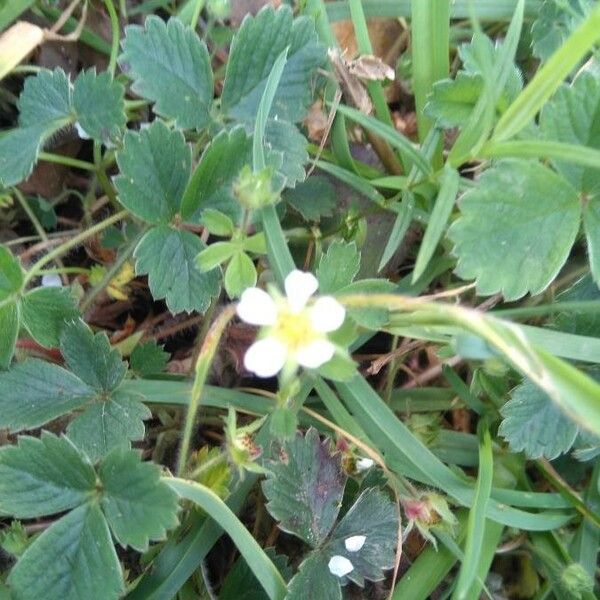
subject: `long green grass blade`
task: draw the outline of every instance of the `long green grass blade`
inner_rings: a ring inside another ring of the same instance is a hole
[[[4,30],[24,12],[35,4],[35,0],[7,0],[0,3],[0,31]]]

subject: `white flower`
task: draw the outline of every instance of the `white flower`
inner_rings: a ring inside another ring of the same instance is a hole
[[[345,546],[347,551],[352,552],[358,552],[363,546],[366,540],[366,536],[362,535],[355,535],[345,539]]]
[[[355,465],[356,471],[359,473],[363,472],[369,469],[374,466],[374,461],[369,458],[363,457],[356,460]]]
[[[335,555],[329,560],[328,567],[331,573],[336,576],[341,578],[349,573],[354,570],[352,563],[345,557],[339,555]]]
[[[287,364],[309,368],[317,368],[330,360],[335,352],[335,347],[326,334],[336,330],[343,324],[345,317],[345,308],[331,296],[324,296],[317,299],[314,303],[308,304],[311,297],[318,289],[318,280],[310,273],[294,270],[286,278],[284,284],[286,294],[285,298],[275,292],[270,294],[258,288],[250,288],[244,291],[237,307],[237,315],[247,323],[263,327],[259,339],[245,352],[244,363],[246,369],[261,377],[270,377],[275,375]]]

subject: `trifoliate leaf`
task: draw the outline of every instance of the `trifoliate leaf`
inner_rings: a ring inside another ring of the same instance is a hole
[[[117,392],[106,400],[97,399],[70,423],[67,429],[67,435],[72,442],[89,457],[93,464],[106,455],[115,447],[130,448],[130,441],[142,440],[145,433],[144,420],[151,418],[151,411],[141,402],[142,398]]]
[[[115,449],[103,461],[99,469],[99,476],[103,490],[101,504],[114,536],[122,546],[130,546],[142,552],[147,550],[149,540],[164,540],[167,530],[176,526],[178,522],[177,516],[178,504],[177,495],[167,484],[160,480],[160,468],[155,464],[141,461],[138,452],[133,450]]]
[[[304,600],[308,598],[315,598],[331,600],[342,600],[342,593],[339,578],[332,574],[328,567],[328,554],[319,550],[311,553],[300,565],[299,570],[291,580],[288,587],[288,594],[285,600]]]
[[[77,450],[67,439],[58,437],[44,431],[40,439],[21,435],[17,446],[5,446],[0,449],[0,512],[19,518],[30,518],[58,513],[75,507],[85,502],[93,493],[95,485],[95,474],[91,465],[83,460]]]
[[[6,247],[0,245],[0,301],[4,300],[10,296],[19,292],[23,284],[23,273],[19,262]]]
[[[170,356],[170,354],[164,350],[162,346],[158,345],[153,341],[136,345],[129,359],[131,370],[138,376],[143,377],[160,373],[165,369]]]
[[[40,535],[27,550],[10,573],[8,580],[14,598],[22,600],[80,600],[84,598],[98,600],[114,600],[122,595],[124,591],[121,568],[112,543],[108,527],[105,519],[96,503],[88,503],[74,510],[56,522]]]
[[[126,120],[124,100],[124,86],[112,79],[111,75],[106,71],[97,76],[94,68],[86,71],[82,71],[73,84],[73,105],[79,125],[89,137],[106,143],[115,141],[120,135],[126,124]]]
[[[526,380],[513,391],[510,400],[502,407],[501,412],[504,419],[499,427],[499,434],[507,440],[513,452],[524,451],[528,458],[536,458],[545,457],[549,459],[553,459],[569,450],[577,437],[578,429],[576,423],[568,418],[547,394],[530,381]]]
[[[253,262],[245,252],[237,252],[231,259],[226,268],[224,278],[224,286],[227,293],[230,298],[238,298],[244,290],[255,285],[257,280],[257,273]]]
[[[66,321],[71,321],[80,315],[69,290],[65,288],[51,287],[40,287],[27,292],[23,297],[21,303],[21,313],[22,323],[32,337],[41,345],[48,348],[58,346],[60,333]]]
[[[0,332],[3,332],[0,336],[0,369],[6,369],[10,365],[15,347],[19,329],[19,317],[18,306],[15,301],[9,301],[5,300],[0,307]]]
[[[529,292],[536,294],[544,290],[552,281],[567,259],[579,228],[581,209],[576,191],[560,176],[538,163],[513,160],[506,160],[488,170],[482,175],[476,187],[465,194],[459,202],[461,216],[449,229],[449,236],[455,244],[454,252],[458,256],[457,273],[462,279],[476,279],[478,294],[486,295],[502,292],[507,300],[516,300]]]
[[[395,563],[395,550],[398,542],[399,532],[398,512],[394,503],[379,488],[370,488],[363,492],[335,528],[327,545],[327,551],[330,556],[343,556],[352,562],[353,570],[345,576],[362,587],[364,580],[377,581],[384,578],[384,570],[391,569]]]
[[[247,136],[243,128],[237,127],[229,131],[224,131],[217,135],[206,148],[186,190],[182,204],[182,215],[185,220],[195,222],[199,221],[201,213],[207,209],[215,209],[236,221],[241,213],[241,208],[233,193],[233,185],[244,166],[252,164],[252,139]]]
[[[153,224],[168,223],[180,210],[182,197],[188,181],[191,169],[191,149],[186,143],[182,133],[178,130],[169,130],[165,124],[157,120],[139,133],[130,131],[125,134],[123,148],[117,155],[117,162],[121,173],[114,179],[121,203],[135,215]]]
[[[60,338],[60,349],[67,365],[80,379],[98,391],[106,392],[114,390],[121,382],[127,370],[126,364],[122,361],[119,351],[115,348],[111,348],[108,338],[104,332],[94,334],[88,326],[80,320],[64,324]]]
[[[595,0],[545,0],[531,29],[533,44],[533,51],[536,56],[544,61],[548,59],[555,51],[559,49],[570,35],[584,20],[596,4]]]
[[[155,102],[154,112],[164,117],[176,120],[179,127],[186,129],[199,129],[205,127],[210,121],[209,113],[213,97],[213,78],[209,54],[205,44],[190,27],[185,25],[178,18],[172,18],[166,23],[156,16],[150,16],[146,19],[145,27],[134,25],[128,26],[123,44],[123,52],[119,59],[120,66],[133,80],[132,88],[134,92]]]
[[[319,281],[319,292],[322,294],[329,294],[334,293],[352,283],[360,268],[360,254],[354,242],[348,244],[342,241],[335,240],[329,247],[326,254],[322,255],[317,270],[317,278]]]
[[[287,61],[273,103],[270,116],[286,121],[297,122],[303,118],[312,99],[311,79],[317,68],[325,62],[325,51],[318,41],[313,21],[305,17],[294,19],[290,7],[284,6],[277,10],[267,6],[254,17],[246,17],[232,43],[221,100],[223,110],[231,117],[246,121],[254,119],[265,88],[267,79],[278,56],[288,47]]]
[[[19,125],[24,128],[39,125],[59,124],[65,120],[70,120],[72,109],[72,88],[67,74],[61,69],[56,69],[52,71],[41,70],[37,75],[27,78],[17,105],[19,109]]]
[[[0,374],[0,427],[9,429],[14,432],[38,427],[81,406],[96,396],[96,391],[71,373],[56,365],[36,359],[29,359],[15,365],[11,370]]]
[[[305,181],[299,184],[293,189],[287,190],[284,194],[284,198],[306,221],[318,221],[323,217],[327,217],[332,216],[336,203],[335,192],[333,186],[326,177],[318,175],[313,175]]]
[[[211,299],[219,293],[219,273],[217,269],[203,273],[196,265],[196,256],[206,247],[198,237],[187,231],[176,230],[166,226],[160,226],[149,231],[140,242],[135,251],[137,274],[148,274],[150,291],[155,299],[165,299],[169,310],[174,314],[184,311],[189,312],[194,311],[203,312],[209,307]]]
[[[320,545],[331,531],[338,514],[345,484],[346,478],[341,466],[341,457],[337,454],[332,454],[330,440],[321,441],[316,430],[311,427],[304,437],[299,433],[295,439],[285,444],[279,454],[279,459],[269,463],[268,467],[270,471],[263,485],[263,491],[268,501],[267,508],[269,512],[279,523],[280,528],[300,538],[313,547]]]

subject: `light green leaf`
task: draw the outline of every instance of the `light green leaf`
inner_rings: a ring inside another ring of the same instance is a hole
[[[359,325],[368,329],[377,330],[383,327],[389,320],[389,311],[384,308],[375,307],[361,308],[353,308],[347,308],[349,316]],[[356,281],[339,290],[336,294],[341,297],[346,294],[382,294],[393,293],[396,289],[395,284],[383,279],[367,279]]]
[[[233,185],[243,167],[252,163],[252,139],[247,136],[243,128],[237,127],[229,131],[224,131],[217,135],[205,149],[200,161],[191,178],[182,202],[182,215],[185,220],[195,222],[200,219],[200,215],[206,208],[215,209],[225,214],[236,221],[242,212],[240,206],[233,194]]]
[[[97,390],[106,392],[114,390],[122,381],[128,366],[122,361],[119,351],[115,348],[111,348],[107,335],[103,331],[95,334],[81,319],[64,324],[60,338],[60,348],[66,364],[83,381]]]
[[[189,26],[185,26],[178,18],[172,18],[166,23],[157,16],[150,16],[146,19],[145,27],[134,25],[128,26],[123,44],[123,52],[119,59],[121,67],[133,80],[132,88],[134,92],[155,102],[154,112],[164,117],[176,120],[179,127],[186,129],[201,129],[210,123],[210,110],[214,93],[213,78],[209,54],[205,44]]]
[[[19,292],[23,284],[23,273],[19,262],[12,254],[8,248],[0,245],[0,302],[10,296]]]
[[[244,290],[255,285],[257,280],[257,273],[253,262],[245,252],[237,252],[231,259],[225,271],[224,282],[224,286],[227,293],[230,298],[238,298]]]
[[[299,184],[293,189],[287,190],[284,194],[283,198],[287,202],[307,221],[318,221],[323,217],[332,216],[336,203],[335,192],[333,186],[326,177],[318,175],[313,175],[305,181]]]
[[[196,258],[196,263],[199,269],[204,272],[209,271],[215,268],[228,260],[237,252],[238,248],[237,244],[230,242],[214,242],[204,249]]]
[[[583,207],[583,222],[588,248],[589,261],[594,280],[600,287],[600,195],[587,201]]]
[[[0,337],[0,369],[7,369],[11,362],[18,335],[19,327],[19,312],[17,303],[14,301],[6,301],[0,305],[0,330],[2,333]],[[3,375],[0,372],[0,377]]]
[[[97,394],[92,388],[68,371],[56,365],[36,359],[29,359],[15,365],[11,370],[0,374],[0,427],[7,428],[14,432],[38,427],[82,405],[93,398]]]
[[[61,124],[65,119],[69,120],[72,116],[72,88],[67,74],[60,68],[53,71],[42,70],[37,75],[29,77],[25,80],[25,84],[17,105],[19,109],[19,125],[24,128],[41,125]]]
[[[455,244],[454,252],[458,257],[457,274],[464,279],[475,279],[478,293],[484,295],[502,292],[507,300],[516,300],[529,292],[536,294],[544,290],[552,281],[567,259],[579,228],[581,209],[576,191],[561,177],[539,163],[507,160],[488,170],[481,176],[477,187],[466,193],[459,203],[461,217],[449,228],[449,236]]]
[[[122,595],[124,591],[121,568],[111,540],[106,521],[96,503],[89,503],[74,510],[56,522],[40,535],[27,550],[10,573],[8,580],[14,598],[21,600],[81,600],[85,598],[97,600],[114,600]]]
[[[331,531],[338,514],[346,481],[346,477],[341,466],[341,455],[331,453],[331,441],[327,439],[321,441],[317,431],[311,427],[304,437],[299,433],[295,439],[284,445],[284,454],[280,453],[279,460],[268,462],[269,472],[263,486],[263,491],[268,501],[267,508],[281,529],[298,537],[313,547],[320,545]]]
[[[202,219],[202,223],[208,230],[211,234],[219,236],[226,237],[233,235],[235,228],[234,224],[230,217],[214,209],[207,209],[203,212]]]
[[[215,270],[204,273],[196,267],[195,258],[205,247],[199,237],[187,231],[176,230],[166,226],[160,226],[149,231],[140,242],[135,251],[137,274],[148,274],[151,293],[155,299],[165,299],[171,313],[198,311],[203,312],[210,306],[211,299],[219,293],[219,272]]]
[[[544,61],[550,57],[564,42],[570,35],[583,21],[590,12],[595,4],[595,0],[545,0],[531,29],[533,51],[536,56]]]
[[[67,428],[67,435],[74,445],[86,454],[92,463],[107,455],[112,449],[119,446],[129,448],[130,442],[143,439],[145,432],[143,421],[152,417],[151,411],[142,402],[143,397],[137,397],[117,391],[106,400],[97,399],[82,413],[73,420]]]
[[[313,21],[305,17],[294,19],[290,7],[284,6],[275,11],[270,6],[260,11],[256,17],[247,17],[235,37],[231,48],[221,100],[223,109],[229,116],[245,121],[254,120],[268,77],[277,58],[289,46],[287,61],[272,107],[271,116],[285,121],[298,122],[303,118],[312,99],[311,79],[317,68],[324,63],[325,53],[317,38]]]
[[[76,307],[69,289],[56,287],[40,287],[29,291],[23,297],[21,303],[21,313],[22,323],[32,337],[41,345],[48,348],[58,346],[60,333],[66,321],[71,321],[79,316],[79,312]]]
[[[165,368],[169,360],[170,354],[164,350],[162,346],[157,345],[156,341],[150,341],[136,345],[132,352],[129,360],[131,370],[139,376],[144,377],[161,373]]]
[[[336,292],[352,283],[360,268],[360,254],[354,242],[348,244],[342,241],[336,240],[329,247],[326,254],[322,255],[316,273],[319,284],[319,292],[323,294],[328,294]]]
[[[20,436],[17,446],[5,446],[0,449],[0,512],[19,518],[31,518],[58,513],[75,507],[87,501],[94,492],[95,482],[95,474],[93,468],[83,460],[77,450],[67,439],[58,437],[44,431],[40,439],[27,436]]]
[[[530,381],[526,380],[513,391],[511,398],[501,409],[501,413],[504,419],[501,424],[498,433],[507,440],[513,452],[524,451],[528,458],[534,459],[542,457],[553,459],[569,450],[575,441],[579,430],[577,424],[566,416],[547,394]]]
[[[102,488],[101,505],[114,536],[122,546],[129,546],[141,552],[147,551],[149,541],[160,540],[166,538],[166,531],[176,526],[178,522],[177,515],[178,507],[177,494],[165,483],[160,478],[160,468],[153,463],[141,461],[138,452],[133,450],[115,449],[102,462],[98,473]]]
[[[583,71],[570,86],[562,85],[548,103],[543,108],[540,119],[540,127],[543,135],[548,140],[589,147],[600,151],[600,81],[596,75]],[[600,170],[581,166],[572,162],[554,161],[558,171],[585,197],[600,196]]]
[[[180,130],[169,130],[165,124],[157,119],[147,128],[139,132],[128,131],[125,135],[123,149],[117,153],[117,162],[121,173],[114,179],[121,203],[135,215],[153,224],[167,223],[180,211],[183,194],[189,179],[191,168],[191,149],[186,143]]]
[[[0,187],[10,187],[26,179],[31,173],[41,150],[44,140],[52,134],[54,130],[43,124],[24,128],[13,129],[0,137]]]
[[[77,116],[78,123],[88,136],[105,143],[114,142],[118,139],[126,123],[124,96],[124,86],[112,79],[111,74],[106,71],[97,76],[94,68],[86,71],[82,71],[75,81],[73,87],[73,107]]]
[[[291,580],[288,587],[288,594],[285,600],[304,600],[308,598],[315,598],[331,600],[342,600],[342,594],[339,579],[330,572],[327,564],[329,559],[325,553],[320,551],[316,551],[309,554],[307,558],[300,564],[299,570]]]

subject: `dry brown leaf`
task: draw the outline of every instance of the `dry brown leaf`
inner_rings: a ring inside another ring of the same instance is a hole
[[[24,21],[19,21],[0,35],[0,81],[24,60],[30,53],[42,43],[44,39],[44,31],[40,27]]]

